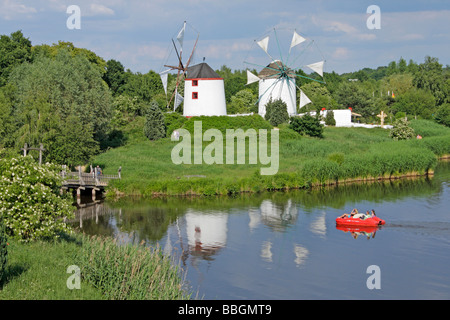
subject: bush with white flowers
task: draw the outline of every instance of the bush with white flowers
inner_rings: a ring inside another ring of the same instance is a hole
[[[70,226],[66,223],[67,219],[73,217],[74,211],[71,199],[60,195],[61,179],[58,166],[49,163],[39,166],[31,156],[6,159],[0,159],[0,215],[3,216],[7,234],[11,237],[26,241],[57,238],[63,233],[70,233]]]

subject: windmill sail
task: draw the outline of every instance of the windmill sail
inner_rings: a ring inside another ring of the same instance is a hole
[[[312,102],[303,92],[304,91],[300,90],[300,103],[299,107],[300,109],[304,106]]]
[[[268,48],[269,36],[268,36],[263,39],[259,41],[257,41],[257,43],[267,54],[268,52]]]
[[[167,88],[168,72],[171,70],[167,70],[160,73],[161,82],[162,80],[164,90],[167,96]]]
[[[248,70],[247,71],[247,85],[258,81],[260,80],[260,78],[252,73]]]
[[[317,73],[322,77],[323,77],[323,71],[324,61],[321,61],[319,62],[307,65],[307,67],[308,67]]]
[[[182,51],[184,36],[186,24],[186,23],[185,21],[181,30],[180,30],[177,36],[177,40],[180,44],[181,48],[181,52]]]
[[[298,34],[295,30],[293,36],[290,47],[289,51],[290,50],[297,45],[305,41],[306,41],[306,39]]]
[[[176,90],[175,94],[174,107],[174,112],[178,107],[181,103],[182,103],[184,99],[183,96],[181,96]]]

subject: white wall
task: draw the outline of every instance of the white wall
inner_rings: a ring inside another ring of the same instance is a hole
[[[344,109],[342,110],[332,110],[334,114],[334,118],[336,122],[336,127],[347,126],[352,126],[351,111],[350,109]],[[327,113],[328,110],[326,110],[321,112],[322,116],[325,117]]]
[[[274,79],[265,79],[259,81],[259,94],[260,98],[258,112],[260,115],[264,117],[266,112],[265,106],[270,100],[271,97],[273,101],[280,98],[287,104],[287,110],[290,115],[296,115],[296,90],[295,83],[294,79],[287,80],[283,78],[282,80]]]
[[[226,107],[224,85],[223,79],[194,79],[198,81],[198,86],[192,86],[193,79],[186,79],[185,82],[183,116],[199,116],[203,115],[208,116],[218,116],[227,114]],[[198,99],[192,99],[192,92],[198,92]]]

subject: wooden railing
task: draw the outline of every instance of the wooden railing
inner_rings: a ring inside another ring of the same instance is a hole
[[[62,171],[60,175],[64,178],[63,185],[68,186],[96,186],[100,187],[107,186],[110,180],[119,179],[121,178],[120,174],[116,175],[98,174],[93,173],[73,172],[68,172]]]

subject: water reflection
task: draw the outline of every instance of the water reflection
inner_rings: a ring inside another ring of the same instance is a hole
[[[380,227],[366,227],[362,226],[358,227],[340,226],[336,226],[336,229],[350,234],[352,238],[356,239],[360,236],[365,237],[368,239],[375,238],[376,232],[382,228]]]
[[[205,287],[211,298],[274,298],[299,297],[298,288],[304,288],[305,292],[316,292],[321,297],[332,297],[324,294],[325,286],[335,284],[334,293],[339,291],[338,285],[347,286],[347,281],[352,281],[353,277],[345,278],[346,272],[357,265],[363,269],[363,277],[367,266],[374,263],[383,264],[383,275],[397,281],[396,273],[401,274],[408,269],[412,274],[423,266],[418,263],[416,269],[411,269],[403,264],[404,260],[419,261],[423,255],[434,262],[426,265],[434,271],[449,259],[440,254],[439,245],[450,249],[450,219],[444,212],[448,212],[450,190],[448,186],[450,168],[447,164],[443,174],[431,179],[400,180],[342,186],[332,188],[266,193],[228,197],[157,198],[153,199],[121,199],[116,202],[92,202],[79,206],[73,225],[88,234],[99,234],[115,237],[122,241],[134,243],[159,244],[166,254],[176,256],[188,270],[192,270],[188,277],[191,282]],[[335,218],[355,207],[362,211],[374,209],[379,217],[387,219],[386,225],[381,228],[364,228],[336,227]],[[341,270],[342,280],[332,280],[326,276],[336,273],[335,267]],[[270,291],[277,296],[264,295],[270,290],[259,290],[268,286],[278,288]],[[357,298],[362,298],[367,291],[359,291],[357,286]],[[325,276],[320,290],[317,280]],[[422,243],[424,236],[433,238]],[[395,270],[391,276],[388,268]],[[442,276],[443,281],[449,277]]]

